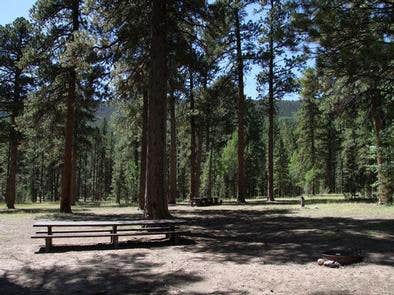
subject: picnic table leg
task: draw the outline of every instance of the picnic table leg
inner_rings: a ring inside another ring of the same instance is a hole
[[[111,241],[114,247],[117,247],[118,245],[118,236],[112,236],[111,239]],[[115,234],[117,233],[117,227],[115,224],[112,229],[112,233]]]
[[[172,232],[167,235],[167,236],[171,242],[175,244],[176,242],[177,244],[178,236],[175,232],[176,231],[176,227],[174,225],[170,225],[170,232]]]
[[[49,252],[52,246],[52,239],[51,237],[47,237],[46,239],[45,237],[45,246],[46,252]],[[47,229],[47,233],[48,235],[52,235],[52,226],[48,226]]]

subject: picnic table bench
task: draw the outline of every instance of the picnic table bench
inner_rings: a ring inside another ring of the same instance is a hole
[[[48,253],[52,246],[52,240],[58,238],[83,238],[106,237],[110,237],[111,243],[114,247],[118,246],[119,237],[132,236],[141,236],[164,235],[172,241],[175,242],[180,235],[188,234],[190,231],[181,230],[179,226],[186,223],[184,220],[174,219],[169,219],[167,220],[139,220],[117,221],[40,221],[33,224],[33,227],[46,228],[46,230],[39,230],[30,237],[34,239],[45,239],[45,249]]]

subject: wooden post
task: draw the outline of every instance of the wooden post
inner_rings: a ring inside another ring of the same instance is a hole
[[[300,203],[301,207],[305,207],[305,200],[303,196],[301,196],[300,201]]]
[[[49,252],[52,246],[52,239],[51,237],[47,237],[46,239],[45,237],[45,244],[46,252]],[[47,233],[48,235],[52,235],[52,226],[48,226],[47,229]]]
[[[112,236],[111,239],[111,241],[114,247],[117,247],[118,245],[118,236]],[[117,226],[115,225],[113,225],[112,230],[112,234],[117,234]]]

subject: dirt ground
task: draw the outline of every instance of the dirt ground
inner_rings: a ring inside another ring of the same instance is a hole
[[[301,208],[292,200],[282,200],[275,204],[251,201],[246,205],[231,204],[200,208],[181,205],[170,207],[174,216],[186,219],[192,234],[175,246],[163,240],[122,243],[118,250],[106,245],[108,238],[73,240],[55,240],[54,244],[83,245],[78,247],[59,247],[52,253],[38,253],[43,241],[30,239],[33,223],[39,219],[68,220],[123,220],[139,218],[141,214],[134,208],[77,208],[72,216],[59,215],[55,206],[32,206],[20,209],[11,214],[4,210],[0,210],[0,294],[380,294],[394,294],[394,207],[382,208],[374,204],[337,202],[326,205],[325,199],[309,200],[306,208]],[[333,248],[358,249],[366,256],[362,263],[335,269],[319,266],[315,262],[322,252]]]

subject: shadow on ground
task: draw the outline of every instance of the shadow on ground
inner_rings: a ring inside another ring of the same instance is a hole
[[[26,265],[16,273],[5,273],[0,278],[0,286],[1,294],[5,295],[12,294],[138,294],[168,294],[171,289],[176,289],[191,283],[201,281],[201,277],[192,272],[187,273],[182,270],[175,271],[170,273],[162,273],[155,271],[161,264],[148,262],[144,254],[132,254],[128,253],[122,254],[113,253],[105,256],[101,255],[87,260],[79,261],[74,265],[53,265],[49,267],[35,267],[31,265]],[[18,284],[18,282],[23,282],[23,286]]]
[[[357,197],[351,198],[332,198],[328,197],[322,198],[323,197],[315,198],[311,198],[305,197],[305,205],[329,204],[343,204],[350,203],[348,204],[357,203],[364,203],[366,204],[377,203],[377,198],[361,198]],[[269,201],[258,199],[248,200],[245,206],[249,206],[272,205],[300,205],[300,198],[298,197],[293,198],[288,198],[284,199],[278,198],[274,201]],[[237,206],[243,206],[235,201],[228,201],[224,200],[223,203],[224,205]],[[183,204],[184,206],[188,206],[187,204]]]
[[[237,208],[216,206],[205,208],[197,208],[173,207],[171,212],[175,216],[186,220],[192,232],[188,238],[180,241],[175,251],[201,254],[193,255],[191,259],[220,263],[229,261],[240,264],[256,263],[267,264],[303,264],[314,262],[326,250],[358,248],[365,257],[364,263],[380,265],[394,266],[394,219],[355,219],[347,217],[314,217],[302,216],[297,208],[290,209],[266,206],[258,208],[250,204]],[[40,254],[40,264],[36,265],[27,262],[20,268],[0,274],[0,294],[133,294],[182,294],[182,288],[189,284],[203,281],[204,278],[186,267],[167,271],[160,271],[161,263],[153,263],[148,254],[134,253],[139,251],[105,251],[114,249],[107,243],[87,246],[63,246],[54,248],[54,252],[82,251],[91,250],[98,251],[85,258],[79,253],[69,256],[50,253],[46,255],[56,255],[60,259],[53,264],[46,263],[44,254]],[[53,214],[51,210],[44,218],[59,220],[131,220],[141,218],[141,213],[125,214],[96,214],[90,210],[69,215]],[[120,249],[141,248],[153,250],[157,247],[172,247],[169,241],[145,242],[126,242],[119,245]],[[320,294],[348,294],[343,291],[334,291]],[[233,294],[242,294],[235,290]],[[104,255],[100,254],[104,249]]]
[[[321,253],[332,249],[345,250],[353,249],[359,251],[364,255],[366,263],[394,266],[394,220],[380,219],[361,220],[352,218],[322,217],[305,217],[296,215],[291,210],[281,209],[273,209],[261,211],[255,210],[232,210],[207,209],[187,212],[191,215],[183,216],[183,211],[175,211],[176,215],[187,220],[193,229],[191,235],[197,243],[192,246],[185,246],[186,251],[212,254],[209,258],[221,261],[231,261],[242,264],[255,260],[263,263],[274,264],[294,263],[303,264],[315,261],[321,257]]]
[[[65,244],[61,245],[57,244],[51,247],[50,252],[46,252],[44,245],[35,253],[38,254],[62,253],[69,252],[75,252],[98,251],[112,251],[122,249],[150,249],[167,247],[185,245],[196,245],[195,241],[192,239],[183,237],[179,237],[176,242],[174,242],[166,238],[151,239],[148,241],[142,240],[140,239],[131,241],[125,241],[119,242],[116,248],[110,243],[87,244],[81,245],[75,245]]]
[[[271,264],[277,264],[292,263],[303,264],[316,261],[323,252],[335,249],[342,250],[354,249],[361,252],[365,258],[366,263],[394,266],[394,219],[360,219],[333,217],[310,217],[300,216],[295,210],[278,208],[270,208],[262,210],[255,210],[247,205],[240,210],[222,209],[218,207],[189,209],[185,210],[181,207],[172,209],[173,215],[186,220],[192,231],[190,238],[194,240],[195,244],[186,244],[181,247],[185,251],[207,253],[200,259],[212,259],[220,262],[231,261],[242,264],[255,260],[262,263]],[[91,212],[68,215],[47,215],[48,218],[67,220],[93,220],[97,221],[124,220],[130,220],[142,218],[142,214],[95,214]]]

